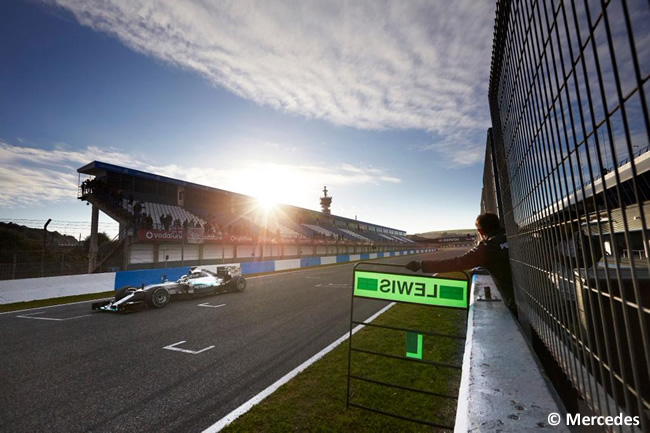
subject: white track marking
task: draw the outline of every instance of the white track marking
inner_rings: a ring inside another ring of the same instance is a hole
[[[38,310],[60,307],[84,303],[88,303],[95,302],[113,299],[111,298],[104,298],[102,299],[94,299],[85,301],[81,301],[70,303],[59,304],[47,306],[37,307],[27,309],[10,311],[5,312],[1,312],[0,315],[22,312]]]
[[[231,412],[216,423],[202,432],[205,433],[216,433],[220,431],[239,417],[247,412],[254,406],[259,403],[274,392],[281,386],[296,376],[335,348],[349,338],[350,333],[346,332],[344,335],[316,354],[258,394]],[[370,323],[380,315],[396,304],[393,302],[388,305],[370,317],[366,322]],[[359,325],[352,330],[352,335],[364,327],[364,325]]]
[[[207,303],[198,304],[199,307],[203,307],[216,308],[222,307],[226,305],[227,304],[212,305],[206,302]]]
[[[187,341],[181,341],[164,347],[162,348],[171,351],[175,351],[196,355],[211,349],[215,347],[216,346],[209,346],[205,348],[198,351],[194,351],[185,349],[181,349],[176,347],[177,345],[185,343]]]
[[[71,320],[84,317],[88,317],[91,315],[85,315],[77,316],[66,318],[57,318],[35,317],[31,317],[38,314],[45,314],[45,310],[40,312],[32,313],[24,315],[14,316],[18,318],[31,319],[37,320],[56,321],[62,321]]]
[[[318,284],[314,287],[331,287],[346,288],[350,288],[350,285],[347,283],[325,283],[327,284],[320,283],[322,284]]]

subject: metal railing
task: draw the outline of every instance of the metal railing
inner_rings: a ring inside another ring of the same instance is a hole
[[[483,195],[484,208],[498,208],[507,231],[516,294],[522,325],[529,330],[535,347],[550,354],[547,370],[557,369],[569,384],[564,395],[569,411],[577,411],[581,406],[568,395],[575,391],[594,414],[606,416],[624,414],[637,418],[639,425],[610,427],[615,431],[650,431],[650,233],[646,222],[650,205],[650,159],[647,155],[650,133],[647,98],[650,91],[650,52],[646,46],[650,31],[650,7],[647,1],[497,1],[497,7],[489,93],[492,121],[490,158],[494,158],[494,176],[498,180],[500,203]]]

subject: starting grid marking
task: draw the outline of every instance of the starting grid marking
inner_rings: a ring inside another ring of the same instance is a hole
[[[91,315],[90,314],[78,316],[75,316],[67,318],[59,318],[37,317],[33,317],[33,316],[46,313],[45,311],[41,311],[39,312],[22,315],[16,316],[14,316],[18,318],[29,319],[39,320],[54,321],[63,321],[76,319],[86,317],[90,317]]]
[[[164,347],[162,348],[166,350],[175,351],[196,355],[214,348],[216,346],[212,345],[197,351],[187,350],[189,349],[182,349],[175,346],[177,346],[187,342],[184,340]]]
[[[207,302],[200,304],[197,305],[200,307],[217,308],[225,306],[227,304],[212,305]]]
[[[173,344],[163,347],[164,350],[168,350],[173,351],[195,355],[205,352],[214,348],[214,345],[209,346],[199,350],[195,350],[183,349],[176,346],[186,343],[186,339]],[[207,302],[197,305],[198,307],[217,308],[226,306],[226,304],[211,305]]]
[[[318,284],[314,287],[323,288],[350,288],[350,287],[349,283],[329,283],[325,284],[321,283],[322,284]]]

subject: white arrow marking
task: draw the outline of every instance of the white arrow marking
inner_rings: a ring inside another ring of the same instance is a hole
[[[32,316],[45,313],[45,311],[41,311],[41,312],[32,313],[27,315],[15,316],[18,318],[33,319],[37,320],[58,321],[62,321],[75,319],[85,317],[91,316],[89,315],[76,316],[67,318],[57,318],[35,317],[30,317]]]
[[[198,305],[198,306],[203,307],[217,308],[225,306],[227,304],[212,305],[206,302],[207,303],[199,304]]]
[[[173,347],[184,343],[187,341],[181,341],[176,343],[163,347],[163,349],[174,351],[176,351],[196,355],[211,349],[215,347],[216,346],[210,346],[205,348],[198,351],[194,351],[185,349],[181,349],[176,347]]]

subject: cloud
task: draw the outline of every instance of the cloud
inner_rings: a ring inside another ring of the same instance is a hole
[[[116,164],[128,164],[133,157],[112,149],[102,149],[91,146],[79,151],[66,149],[65,145],[60,144],[51,149],[43,149],[34,147],[14,146],[0,141],[0,183],[3,187],[0,191],[0,201],[8,208],[12,208],[68,200],[76,197],[78,176],[76,172],[77,168],[95,159],[111,160]]]
[[[323,119],[335,124],[364,129],[416,129],[430,131],[444,140],[458,137],[473,152],[485,144],[469,140],[479,131],[484,132],[489,125],[487,94],[494,10],[494,2],[470,0],[443,1],[415,0],[401,2],[390,0],[342,1],[271,1],[237,0],[210,2],[165,0],[44,0],[71,12],[81,24],[116,37],[134,50],[201,74],[215,84],[256,103],[308,118]],[[475,163],[475,159],[455,158],[459,146],[442,149],[442,154],[461,164]]]
[[[50,149],[16,146],[0,141],[0,183],[3,187],[0,191],[0,201],[8,208],[24,207],[71,200],[76,198],[78,185],[77,169],[93,160],[97,160],[217,188],[259,197],[263,196],[277,202],[315,209],[317,202],[314,198],[326,184],[329,188],[366,185],[379,186],[385,183],[400,183],[400,179],[377,167],[365,166],[356,167],[345,164],[331,167],[317,164],[292,165],[253,160],[235,164],[224,169],[210,167],[169,165],[159,166],[143,163],[147,158],[113,149],[102,149],[92,146],[78,150],[68,149],[66,145],[59,144]]]

